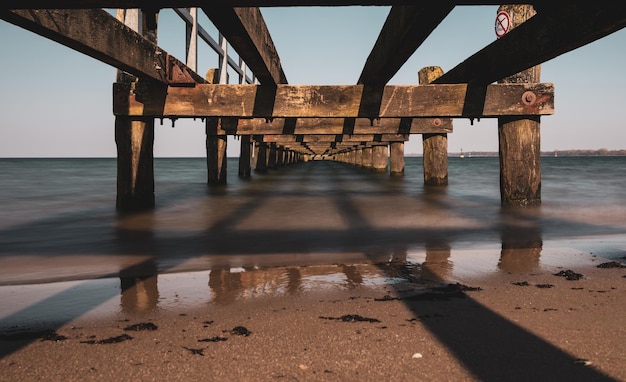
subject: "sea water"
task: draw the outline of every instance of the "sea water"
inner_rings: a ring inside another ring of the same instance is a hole
[[[626,253],[626,157],[542,157],[542,202],[540,207],[512,209],[500,207],[499,162],[497,157],[449,158],[449,186],[424,187],[422,157],[407,157],[404,177],[395,177],[336,162],[311,161],[253,174],[249,180],[237,177],[238,158],[228,158],[227,185],[208,187],[205,158],[158,158],[154,161],[156,209],[134,214],[118,214],[115,209],[116,189],[116,160],[112,158],[64,158],[0,159],[0,294],[4,323],[36,317],[44,320],[47,305],[62,306],[70,317],[90,310],[109,301],[119,309],[135,305],[121,293],[151,279],[160,281],[143,285],[144,291],[159,290],[153,304],[167,304],[163,298],[171,290],[173,300],[220,300],[220,296],[254,296],[262,292],[290,293],[295,279],[299,289],[392,283],[402,279],[376,271],[376,264],[396,262],[413,272],[426,263],[439,264],[446,279],[501,272],[529,271],[542,267],[571,267],[593,261],[593,257],[622,261]],[[234,277],[238,289],[225,292],[223,287]],[[189,292],[185,297],[177,293],[183,289]],[[518,258],[510,262],[511,250]]]

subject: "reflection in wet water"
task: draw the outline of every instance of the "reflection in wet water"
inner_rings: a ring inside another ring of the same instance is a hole
[[[497,184],[497,161],[461,161],[448,188],[424,188],[418,173],[419,162],[408,161],[407,174],[401,181],[334,163],[314,163],[268,173],[252,182],[233,182],[226,188],[208,190],[203,182],[174,178],[159,185],[158,207],[152,212],[118,216],[111,212],[110,197],[101,195],[103,202],[91,201],[93,208],[63,210],[42,201],[37,215],[4,220],[0,245],[0,312],[3,326],[54,316],[59,323],[88,314],[142,314],[198,304],[224,304],[263,296],[290,295],[316,290],[407,284],[415,289],[426,283],[485,277],[502,272],[530,272],[548,266],[562,266],[588,262],[590,252],[601,255],[624,256],[626,249],[623,209],[615,197],[607,202],[595,198],[593,206],[580,207],[584,198],[559,200],[553,193],[540,208],[506,209],[499,207]],[[80,194],[89,196],[95,190],[89,189]],[[28,209],[23,205],[5,211]]]
[[[528,272],[538,268],[543,243],[540,219],[540,208],[536,207],[527,207],[525,208],[503,208],[501,212],[502,225],[501,232],[502,249],[501,256],[498,266],[501,270],[508,272]]]
[[[372,288],[389,287],[398,291],[407,290],[414,292],[447,282],[469,282],[466,280],[492,276],[497,272],[522,274],[543,268],[558,267],[565,261],[573,265],[590,266],[595,259],[593,255],[582,253],[573,247],[565,247],[562,242],[547,248],[535,247],[541,241],[532,241],[531,247],[523,247],[518,240],[517,246],[487,247],[482,246],[476,249],[453,250],[448,244],[434,243],[425,248],[395,249],[387,254],[380,254],[386,261],[336,264],[315,264],[299,266],[253,267],[219,267],[205,271],[173,273],[159,273],[153,261],[146,261],[123,270],[117,279],[112,278],[33,285],[14,285],[0,286],[0,331],[11,331],[63,324],[79,317],[140,316],[160,311],[182,311],[209,304],[227,305],[240,301],[268,297],[290,296],[313,291],[351,290],[357,288]]]

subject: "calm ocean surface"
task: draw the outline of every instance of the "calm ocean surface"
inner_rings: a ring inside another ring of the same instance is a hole
[[[498,157],[449,158],[449,187],[432,190],[423,187],[422,158],[406,158],[405,176],[399,179],[338,163],[318,161],[288,166],[242,180],[237,177],[237,158],[229,158],[227,187],[207,187],[205,158],[155,159],[156,210],[129,216],[116,214],[116,159],[0,159],[0,297],[5,303],[0,312],[9,322],[39,315],[46,307],[38,303],[36,313],[20,302],[30,294],[26,289],[45,282],[55,299],[30,296],[58,305],[81,306],[80,311],[88,311],[90,300],[100,303],[118,294],[126,278],[159,276],[159,304],[164,304],[168,289],[180,291],[188,283],[199,282],[205,291],[209,272],[236,272],[280,269],[272,285],[279,289],[288,284],[290,267],[307,266],[317,274],[301,272],[299,282],[317,280],[310,287],[335,280],[344,285],[350,277],[340,265],[364,266],[400,258],[408,267],[433,262],[441,263],[447,280],[503,272],[527,272],[538,267],[574,267],[591,262],[595,256],[622,260],[626,254],[626,157],[542,157],[542,206],[535,208],[512,210],[500,208]],[[363,283],[384,283],[387,279],[363,267],[359,280]],[[266,272],[255,280],[272,278]],[[207,299],[208,291],[198,298]]]

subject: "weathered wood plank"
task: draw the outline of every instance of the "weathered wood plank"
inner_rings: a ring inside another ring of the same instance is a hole
[[[282,68],[279,57],[259,8],[234,8],[230,6],[222,6],[213,4],[202,9],[218,29],[222,33],[238,54],[259,80],[262,85],[286,84],[287,80]]]
[[[27,0],[11,1],[7,0],[1,4],[14,9],[47,8],[145,8],[178,8],[206,6],[207,0]],[[233,7],[278,7],[301,6],[386,6],[415,4],[415,0],[303,0],[295,2],[291,0],[211,0],[211,4],[226,5]],[[499,1],[485,1],[457,0],[452,3],[459,5],[501,5]],[[529,4],[548,3],[548,1],[535,1],[531,0],[524,2]]]
[[[419,5],[401,6],[392,7],[373,48],[365,64],[359,79],[358,83],[374,87],[383,86],[390,80],[454,7],[454,3],[447,1],[427,2]]]
[[[422,135],[423,161],[423,177],[425,186],[446,186],[448,183],[448,141],[447,134],[443,133],[428,133]],[[434,80],[440,77],[443,73],[442,68],[435,66],[431,66],[420,69],[418,76],[420,84],[423,85],[430,84]]]
[[[391,142],[389,148],[389,159],[390,175],[393,177],[399,177],[404,175],[405,164],[404,153],[404,142]]]
[[[348,127],[344,125],[343,119],[333,118],[302,118],[293,124],[289,123],[289,119],[276,119],[269,121],[258,119],[238,119],[237,134],[251,133],[256,134],[327,134],[333,136],[343,134],[397,134],[420,133],[426,131],[452,131],[452,120],[448,118],[421,118],[404,120],[391,118],[378,119],[371,122],[367,119],[357,118],[354,124]],[[230,131],[233,127],[224,122],[223,129]]]
[[[134,94],[127,84],[114,84],[114,113],[118,115],[168,117],[208,117],[273,118],[368,118],[372,116],[360,113],[363,91],[363,85],[343,86],[303,86],[279,85],[273,89],[256,85],[221,85],[203,84],[192,87],[170,87],[166,89],[148,85],[136,88]],[[486,87],[485,94],[468,92],[466,84],[403,86],[385,86],[380,108],[377,117],[384,118],[446,117],[457,118],[481,118],[509,115],[548,115],[554,113],[554,86],[549,83],[535,84],[493,84]],[[466,103],[484,105],[481,109],[472,108],[471,113],[464,109]]]
[[[540,64],[568,52],[576,49],[626,27],[626,2],[602,2],[598,4],[594,2],[555,4],[547,5],[539,9],[536,15],[478,52],[433,82],[438,84],[461,83],[470,82],[488,84]]]
[[[532,206],[541,204],[541,160],[540,117],[504,117],[498,119],[498,128],[501,204],[505,206]],[[497,11],[506,11],[511,17],[511,27],[513,31],[519,27],[523,26],[526,20],[531,19],[536,12],[532,6],[526,5],[501,5]],[[500,83],[523,82],[540,82],[540,67],[534,67],[503,79]]]
[[[426,118],[404,119],[385,118],[372,121],[362,118],[354,118],[354,124],[346,125],[343,119],[333,118],[311,118],[289,119],[278,118],[273,120],[255,119],[240,119],[236,121],[223,121],[225,125],[221,127],[222,131],[231,134],[327,134],[335,135],[340,134],[402,134],[437,133],[451,133],[453,129],[451,118]]]
[[[371,142],[403,142],[408,140],[409,138],[408,134],[373,134],[351,135],[280,135],[268,134],[255,137],[256,141],[283,143],[306,143],[310,144],[315,143],[329,143],[331,142],[358,143],[366,141]]]
[[[107,12],[101,9],[56,9],[4,10],[0,9],[0,18],[18,26],[38,34],[141,78],[149,78],[167,84],[171,79],[167,71],[174,65],[176,70],[182,70],[177,74],[191,76],[195,82],[205,82],[202,78],[198,76],[181,62],[119,21]]]

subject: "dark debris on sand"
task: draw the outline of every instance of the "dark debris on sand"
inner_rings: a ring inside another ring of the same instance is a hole
[[[191,352],[191,354],[196,355],[204,356],[204,349],[200,348],[190,348],[183,346],[182,348]]]
[[[564,277],[566,280],[573,281],[582,279],[584,276],[581,274],[574,272],[571,270],[565,270],[554,274],[554,276]]]
[[[251,333],[246,327],[242,326],[236,326],[229,332],[233,335],[245,336],[249,336]]]
[[[110,344],[119,343],[127,340],[131,340],[134,338],[133,337],[126,334],[122,334],[122,335],[112,337],[100,340],[94,340],[80,341],[80,343],[91,344]]]
[[[348,315],[344,315],[339,317],[335,317],[321,316],[318,318],[329,320],[336,320],[344,322],[369,322],[374,323],[381,322],[380,320],[373,318],[369,318],[361,316],[357,314],[350,314]]]
[[[626,268],[626,265],[616,261],[609,261],[611,262],[606,262],[598,265],[597,268]]]
[[[229,339],[225,337],[215,336],[214,337],[202,339],[199,339],[198,342],[221,342],[226,341]]]
[[[550,284],[536,284],[536,287],[539,288],[544,289],[548,289],[554,287],[554,285]]]
[[[126,331],[154,331],[158,329],[158,326],[152,323],[148,322],[144,323],[140,323],[128,326],[123,329]]]

